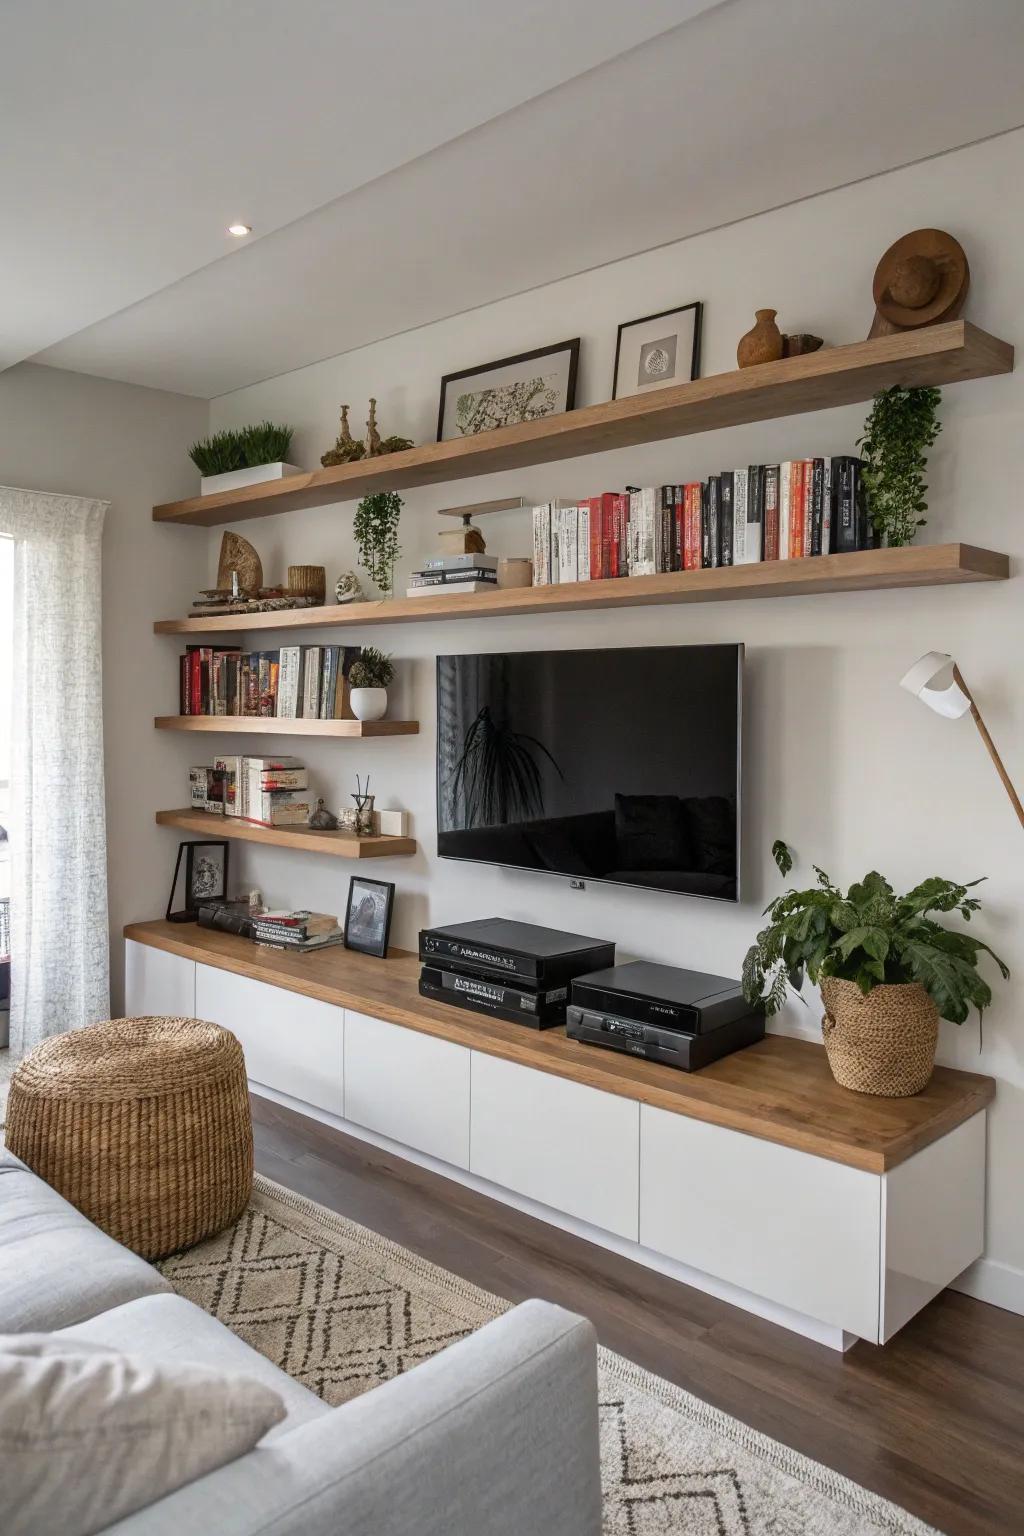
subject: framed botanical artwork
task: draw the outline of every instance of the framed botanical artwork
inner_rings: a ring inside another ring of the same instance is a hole
[[[206,903],[226,900],[228,874],[229,842],[221,840],[181,842],[179,846],[166,915],[167,920],[173,922],[191,922],[196,920],[199,907]],[[184,863],[184,906],[175,911],[183,859]]]
[[[437,437],[440,442],[570,411],[574,405],[580,338],[574,339],[443,376],[441,383]]]
[[[358,876],[351,876],[344,925],[344,943],[346,948],[381,958],[386,958],[391,923],[395,886],[391,883],[373,880]]]
[[[619,325],[616,346],[612,398],[616,399],[699,378],[702,313],[702,303],[695,302]]]

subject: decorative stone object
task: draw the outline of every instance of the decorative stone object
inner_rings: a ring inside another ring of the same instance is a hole
[[[741,339],[737,348],[737,365],[742,368],[779,360],[783,355],[783,337],[775,321],[777,311],[773,309],[760,309],[755,312],[755,324]]]
[[[316,808],[309,814],[308,823],[311,829],[328,831],[337,830],[338,826],[338,818],[326,808],[324,799],[321,797],[317,799]]]
[[[237,573],[237,588],[243,594],[257,594],[264,585],[264,577],[261,560],[255,548],[242,536],[232,531],[227,531],[222,538],[218,567],[217,588],[228,591],[236,590],[236,584],[232,579],[232,573]]]
[[[791,357],[811,353],[823,347],[823,338],[807,333],[800,334],[783,336],[783,357]]]
[[[364,596],[358,576],[352,571],[342,573],[338,578],[335,587],[335,594],[336,602],[340,605],[355,601],[362,600]]]

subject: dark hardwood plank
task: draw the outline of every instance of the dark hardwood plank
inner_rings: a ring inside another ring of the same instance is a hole
[[[511,1302],[539,1295],[591,1317],[603,1344],[734,1416],[891,1499],[951,1536],[1008,1536],[1024,1527],[1024,1319],[949,1291],[940,1296],[883,1349],[860,1343],[844,1357],[488,1198],[262,1098],[253,1097],[258,1169],[270,1178],[342,1213]]]

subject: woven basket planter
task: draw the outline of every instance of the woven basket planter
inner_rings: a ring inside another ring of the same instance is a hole
[[[219,1026],[194,1019],[144,1017],[103,1022],[45,1041],[18,1066],[11,1080],[6,1133],[8,1148],[105,1232],[146,1259],[155,1259],[191,1246],[235,1221],[250,1199],[253,1171],[253,1138],[244,1058],[238,1039]]]
[[[933,1073],[938,1035],[938,1009],[920,984],[880,985],[864,996],[855,982],[831,977],[821,979],[820,987],[826,1010],[822,1025],[824,1043],[832,1073],[840,1085],[858,1092],[888,1097],[905,1097],[921,1092]]]

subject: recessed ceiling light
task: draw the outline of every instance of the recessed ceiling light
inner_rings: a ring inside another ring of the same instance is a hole
[[[246,236],[252,233],[252,227],[243,223],[234,223],[228,226],[227,232],[234,237],[241,238]]]

